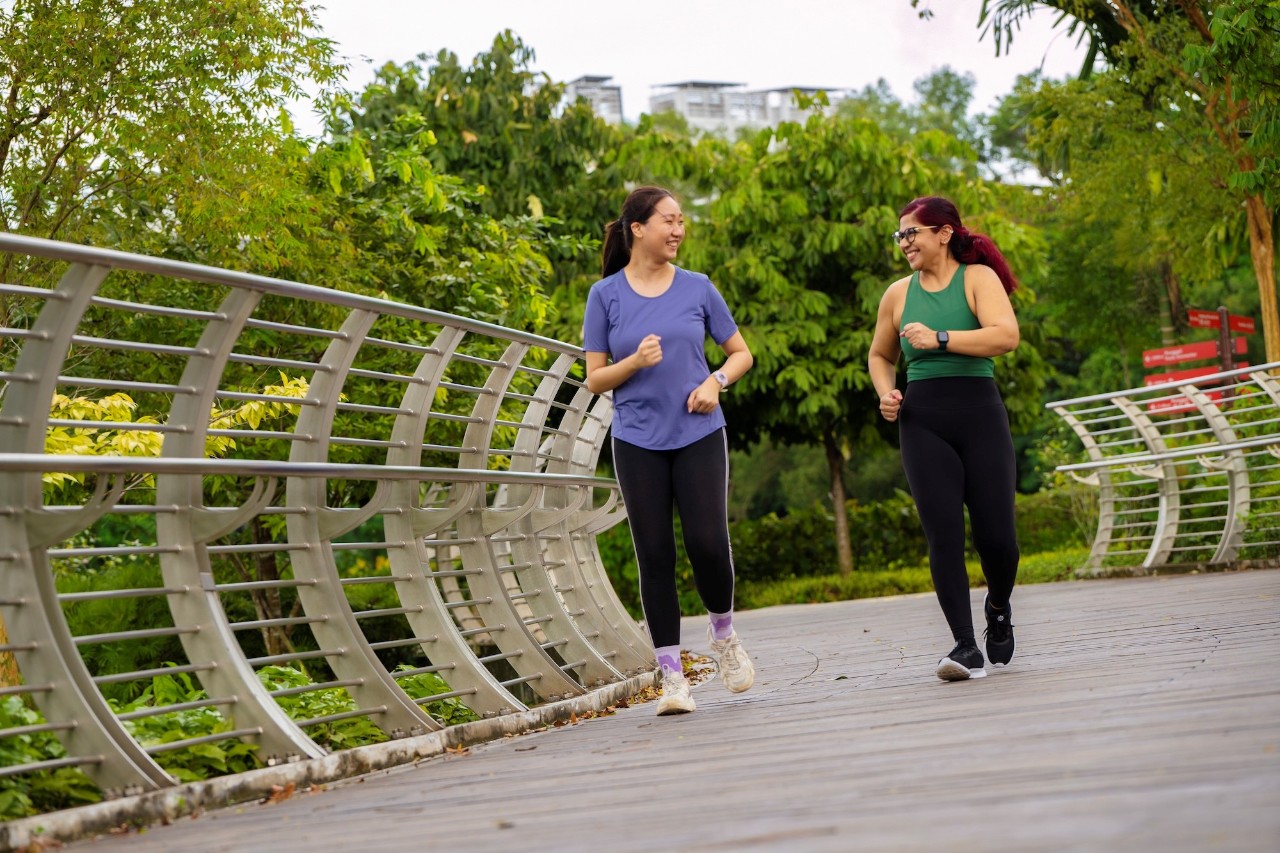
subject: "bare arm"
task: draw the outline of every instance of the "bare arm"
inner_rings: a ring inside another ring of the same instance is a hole
[[[726,376],[729,384],[738,381],[753,365],[753,357],[741,333],[736,332],[720,346],[728,357],[720,369]],[[710,374],[690,395],[687,401],[688,412],[709,413],[719,405],[719,396],[722,389],[718,381]]]
[[[650,334],[643,339],[635,352],[617,362],[610,364],[608,353],[587,351],[585,355],[588,390],[597,395],[615,389],[640,370],[660,363],[662,359],[660,340],[659,336]]]
[[[887,288],[880,302],[875,330],[868,357],[868,372],[880,401],[880,410],[885,419],[891,421],[896,420],[901,403],[901,394],[896,388],[897,362],[902,352],[894,315],[904,296],[907,279],[902,279]]]

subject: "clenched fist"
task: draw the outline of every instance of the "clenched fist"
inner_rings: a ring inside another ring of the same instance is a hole
[[[634,355],[639,367],[643,368],[655,366],[662,361],[662,352],[659,335],[649,334],[641,341]]]

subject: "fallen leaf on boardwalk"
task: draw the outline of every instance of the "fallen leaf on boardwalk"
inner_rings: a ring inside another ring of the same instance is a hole
[[[579,718],[577,717],[576,712],[571,711],[571,715],[568,721],[570,725],[575,725],[579,722]]]
[[[288,799],[294,794],[296,787],[295,783],[291,782],[284,786],[273,785],[271,794],[263,801],[267,804],[274,804]]]
[[[461,745],[456,747],[446,747],[446,752],[455,755],[465,755],[469,754],[469,748]]]

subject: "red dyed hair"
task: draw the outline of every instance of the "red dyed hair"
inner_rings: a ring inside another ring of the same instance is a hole
[[[899,218],[914,214],[922,226],[950,226],[955,234],[947,246],[952,256],[964,264],[984,264],[995,272],[1007,293],[1011,293],[1019,286],[1005,258],[990,238],[985,235],[971,231],[962,225],[958,211],[954,203],[943,197],[932,196],[915,198],[900,211]]]

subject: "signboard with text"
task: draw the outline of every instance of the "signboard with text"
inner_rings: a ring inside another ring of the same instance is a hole
[[[1146,407],[1148,412],[1158,414],[1171,414],[1198,409],[1196,405],[1190,398],[1183,396],[1175,396],[1170,398],[1154,400],[1148,403]],[[1223,391],[1206,391],[1204,396],[1213,401],[1220,401],[1223,397]]]
[[[1182,382],[1199,378],[1221,372],[1221,367],[1213,366],[1173,371],[1149,375],[1144,378],[1143,386],[1151,386],[1171,382]],[[1244,368],[1249,366],[1248,362],[1236,362],[1235,368]]]
[[[1187,313],[1189,325],[1195,328],[1220,328],[1221,322],[1219,312],[1200,309],[1188,309]],[[1256,332],[1256,324],[1252,317],[1230,314],[1228,318],[1228,327],[1230,331],[1245,334],[1252,334]]]
[[[1217,340],[1179,345],[1143,351],[1143,368],[1219,357]],[[1247,343],[1244,337],[1235,338],[1234,354],[1245,354],[1247,350]]]

